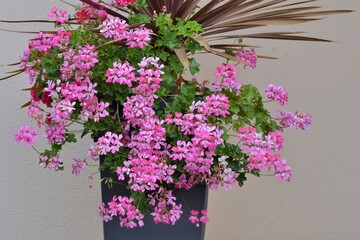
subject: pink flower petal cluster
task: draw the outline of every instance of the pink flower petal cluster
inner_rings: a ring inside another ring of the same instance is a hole
[[[191,216],[189,217],[189,221],[193,224],[194,224],[198,227],[200,226],[199,222],[200,223],[206,224],[209,220],[209,218],[207,216],[207,210],[201,210],[201,217],[199,217],[199,211],[193,210],[191,210]]]
[[[58,155],[53,157],[49,157],[45,155],[41,155],[40,158],[40,166],[43,168],[58,170],[63,167],[63,163],[61,159]]]
[[[44,124],[44,115],[38,107],[38,106],[40,103],[41,102],[32,101],[31,102],[28,108],[28,115],[30,119],[34,120],[37,124],[39,128]]]
[[[110,2],[110,6],[121,7],[127,7],[131,5],[131,4],[135,4],[137,0],[113,0]]]
[[[201,181],[211,175],[211,170],[216,147],[224,142],[222,138],[223,131],[216,126],[208,123],[208,116],[214,115],[217,116],[225,116],[230,113],[227,111],[229,107],[227,96],[213,94],[212,96],[208,96],[205,102],[198,101],[191,106],[189,112],[185,114],[177,113],[173,116],[170,113],[164,121],[168,124],[174,124],[180,127],[180,131],[191,138],[189,142],[183,141],[177,141],[177,145],[172,147],[170,153],[169,157],[175,161],[185,161],[184,174],[181,175],[179,181],[175,183],[175,187],[188,189],[195,185],[197,181]]]
[[[265,91],[265,92],[267,96],[270,100],[274,100],[279,104],[282,106],[285,105],[288,101],[288,94],[285,90],[285,88],[280,86],[276,86],[270,83]]]
[[[51,18],[55,19],[58,23],[63,24],[69,21],[68,14],[68,12],[64,10],[58,9],[57,7],[53,7],[48,15],[49,18]]]
[[[35,39],[30,41],[28,47],[24,52],[23,56],[21,58],[21,67],[25,69],[25,73],[29,76],[30,84],[33,84],[38,76],[41,75],[38,64],[40,63],[43,55],[47,55],[50,53],[50,49],[54,48],[58,48],[62,50],[66,50],[68,45],[70,41],[71,32],[69,32],[62,30],[58,30],[57,34],[45,34],[41,32],[36,35]],[[38,50],[38,55],[37,53],[38,59],[30,59],[31,51]]]
[[[33,146],[35,140],[36,141],[38,138],[38,136],[37,136],[39,129],[34,129],[28,126],[21,126],[15,136],[14,143],[17,144],[21,141],[25,142],[25,146],[28,147]]]
[[[114,68],[110,68],[106,71],[106,75],[105,75],[107,78],[106,82],[124,84],[122,85],[127,85],[128,87],[132,87],[132,82],[135,81],[135,68],[131,66],[129,62],[125,61],[123,64],[118,62],[114,62],[113,64]]]
[[[312,116],[308,113],[309,114],[304,114],[297,112],[296,111],[294,115],[292,112],[281,110],[280,112],[279,110],[276,120],[279,121],[280,125],[284,127],[295,127],[296,129],[307,130],[309,126],[312,122]]]
[[[248,66],[254,69],[256,68],[257,62],[257,56],[254,48],[252,48],[249,50],[245,50],[244,48],[240,48],[236,53],[235,57],[244,62],[245,63],[245,67]]]
[[[110,105],[109,103],[105,102],[98,102],[98,98],[95,96],[93,97],[82,102],[81,101],[81,105],[83,108],[81,112],[82,116],[86,122],[87,121],[90,119],[95,120],[93,121],[97,122],[101,119],[99,118],[103,118],[109,115],[107,109]]]
[[[282,150],[284,140],[282,136],[282,131],[280,130],[274,132],[270,132],[265,136],[261,133],[256,133],[255,128],[251,127],[246,128],[239,128],[239,132],[236,136],[240,138],[241,142],[240,148],[242,149],[244,153],[249,155],[248,161],[249,161],[248,165],[249,170],[254,170],[252,169],[261,170],[267,168],[274,172],[275,176],[279,179],[290,181],[291,173],[290,167],[286,165],[286,160],[280,159],[281,155],[276,152]]]
[[[75,14],[77,18],[77,23],[95,24],[95,23],[99,24],[103,21],[107,19],[107,12],[104,10],[105,6],[103,3],[99,3],[99,0],[93,0],[91,1],[97,3],[100,5],[100,9],[93,8],[93,7],[87,4],[82,4],[79,9]]]
[[[220,92],[224,90],[228,90],[231,92],[235,92],[237,97],[240,93],[240,90],[242,86],[242,83],[236,80],[236,77],[238,73],[235,71],[236,67],[236,65],[225,64],[220,66],[216,67],[217,72],[213,74],[217,79],[214,84],[214,91],[216,92]]]
[[[43,135],[44,137],[48,139],[49,144],[60,143],[64,142],[66,139],[65,135],[67,132],[67,131],[63,122],[59,123],[49,124],[46,128],[45,132]]]
[[[227,168],[228,164],[226,160],[229,157],[223,156],[219,158],[218,159],[219,164],[217,168],[212,169],[212,175],[208,178],[206,182],[210,187],[211,190],[217,190],[219,185],[221,185],[224,189],[228,190],[233,188],[232,187],[236,182],[237,184],[237,178],[239,175],[239,173],[234,172],[231,168]]]
[[[126,39],[126,45],[130,48],[136,48],[134,47],[143,48],[149,45],[151,30],[150,30],[146,28],[134,28],[136,29],[131,29],[127,32]]]
[[[204,115],[205,116],[209,116],[213,115],[217,117],[221,116],[225,117],[231,113],[228,110],[230,106],[229,104],[229,100],[227,96],[222,94],[213,94],[209,96],[206,96],[206,101],[204,102],[200,101],[194,102],[193,103],[190,107],[189,112],[192,113],[196,112]]]
[[[175,224],[180,218],[183,212],[181,209],[182,209],[182,205],[180,204],[176,204],[176,197],[174,197],[171,190],[167,191],[163,190],[164,189],[159,189],[159,191],[154,193],[155,194],[150,195],[150,205],[154,206],[154,210],[151,214],[153,217],[154,222],[157,224],[161,223],[162,224],[170,224],[175,225]]]
[[[86,45],[77,49],[78,50],[70,49],[65,53],[64,62],[60,68],[62,80],[68,80],[73,77],[77,80],[82,80],[88,78],[92,76],[91,68],[95,66],[96,63],[98,63],[98,59],[96,58],[98,54],[95,45],[91,46],[87,44]]]
[[[111,202],[108,202],[107,207],[104,203],[100,203],[98,213],[106,223],[114,218],[112,217],[118,217],[120,222],[120,226],[125,228],[132,229],[138,226],[142,227],[144,224],[143,220],[144,216],[133,204],[134,199],[126,197],[118,196],[114,196]]]
[[[86,162],[82,161],[79,158],[75,158],[74,156],[72,166],[72,174],[77,175],[79,175],[85,172]]]
[[[110,152],[114,154],[114,153],[118,152],[123,145],[120,140],[124,137],[120,134],[113,133],[111,132],[107,132],[104,136],[99,138],[97,142],[97,147],[100,155],[105,155]]]
[[[149,45],[151,30],[142,27],[138,28],[130,29],[126,21],[121,19],[117,17],[110,17],[102,23],[100,31],[105,38],[112,38],[118,41],[125,40],[126,44],[129,48],[133,48],[137,47],[142,48]]]

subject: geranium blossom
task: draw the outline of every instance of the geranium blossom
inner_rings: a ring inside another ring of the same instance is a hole
[[[248,66],[254,69],[256,68],[257,62],[257,56],[254,48],[252,48],[249,50],[245,50],[244,48],[240,48],[236,53],[236,58],[237,58],[245,63],[245,66]]]
[[[21,141],[25,142],[25,146],[28,147],[32,146],[34,143],[38,138],[38,136],[37,135],[39,130],[37,129],[32,129],[31,127],[27,126],[21,126],[16,135],[14,140],[15,144],[17,144]]]
[[[66,10],[62,10],[55,7],[53,8],[52,8],[50,13],[48,15],[49,18],[55,18],[58,23],[63,24],[68,21],[69,21],[69,18],[67,16],[68,14]]]
[[[269,99],[274,100],[282,106],[285,105],[288,101],[288,94],[283,87],[280,86],[276,86],[272,84],[270,84],[265,91],[266,95]]]
[[[135,4],[137,0],[112,0],[110,3],[111,6],[124,7],[126,7],[132,4]]]

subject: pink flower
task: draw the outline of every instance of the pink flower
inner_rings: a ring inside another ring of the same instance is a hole
[[[162,188],[161,188],[156,192],[155,192],[151,195],[150,196],[150,203],[153,207],[154,205],[154,210],[151,214],[155,223],[170,224],[175,225],[175,224],[180,218],[183,212],[182,209],[181,211],[182,205],[180,204],[176,204],[176,198],[172,195],[172,191],[166,191]]]
[[[198,215],[199,217],[199,212],[195,210],[191,210],[191,217],[190,215],[189,220],[193,225],[194,223],[197,227],[201,226],[198,224],[201,223],[206,224],[209,220],[209,218],[207,216],[207,210],[201,210],[201,215],[202,215],[199,219]]]
[[[198,219],[199,212],[194,210],[191,210],[191,216],[189,217],[189,221],[193,224],[197,224],[199,221],[199,217]]]
[[[282,131],[280,130],[273,132],[269,132],[267,136],[263,137],[262,133],[256,133],[255,128],[251,127],[246,128],[239,128],[239,134],[236,135],[241,139],[240,143],[241,143],[240,147],[244,153],[249,156],[248,160],[249,162],[247,166],[250,170],[256,169],[257,170],[261,170],[265,168],[269,169],[274,173],[276,178],[285,180],[290,182],[291,171],[290,173],[290,168],[285,161],[280,159],[281,155],[276,152],[282,149],[284,140],[282,136]]]
[[[131,4],[135,4],[137,0],[112,0],[110,3],[111,6],[122,7],[127,7],[131,5]]]
[[[151,31],[149,29],[143,28],[138,28],[134,29],[130,29],[127,33],[127,37],[126,35],[127,42],[126,44],[129,48],[133,48],[137,47],[142,48],[149,45],[149,43],[148,43],[151,39],[150,40],[150,35]]]
[[[207,216],[207,210],[203,209],[205,210],[201,210],[201,213],[202,215],[199,220],[204,224],[206,224],[209,220],[209,218]]]
[[[105,10],[103,8],[105,7],[103,3],[99,3],[99,2],[99,0],[92,0],[92,1],[100,4],[100,9],[93,8],[93,7],[86,4],[81,5],[80,8],[81,6],[80,10],[75,13],[75,14],[77,18],[77,22],[82,23],[100,23],[107,18],[107,14]]]
[[[248,66],[254,69],[256,68],[257,60],[257,56],[254,48],[252,48],[249,50],[245,50],[244,48],[240,48],[236,53],[236,58],[237,58],[245,63],[245,66]]]
[[[41,155],[40,158],[40,166],[43,168],[47,168],[51,170],[51,169],[58,170],[61,168],[63,168],[63,163],[61,159],[58,155],[50,158],[49,157],[45,155]]]
[[[240,90],[242,86],[242,83],[236,80],[236,76],[238,73],[234,70],[236,69],[236,65],[232,65],[226,64],[228,65],[223,65],[216,68],[217,72],[213,75],[217,78],[221,78],[221,80],[215,80],[214,87],[214,91],[216,92],[220,92],[225,89],[229,90],[230,92],[234,92],[237,97],[240,93]]]
[[[73,159],[72,168],[72,174],[77,175],[79,175],[85,172],[85,168],[86,164],[85,162],[80,160],[80,159],[74,157]]]
[[[142,227],[144,224],[143,220],[144,216],[133,204],[134,199],[126,197],[118,196],[114,196],[112,201],[108,203],[106,207],[105,203],[100,203],[98,212],[99,216],[106,222],[113,220],[114,215],[115,216],[119,217],[121,227],[132,229],[138,226]]]
[[[112,38],[116,40],[122,40],[126,38],[126,32],[129,25],[125,22],[127,21],[121,19],[117,17],[110,17],[107,19],[102,23],[100,32],[102,33],[105,38]]]
[[[59,8],[53,7],[55,8],[52,8],[50,13],[48,15],[49,18],[53,18],[56,19],[57,22],[61,24],[65,24],[64,23],[69,21],[69,19],[66,15],[68,14],[67,11],[58,9]]]
[[[276,86],[272,84],[270,84],[265,91],[266,94],[269,99],[274,100],[282,106],[286,104],[288,101],[288,94],[283,87],[279,86]]]
[[[67,131],[63,122],[59,122],[61,123],[49,125],[47,126],[44,134],[43,135],[44,137],[48,139],[49,144],[57,143],[61,143],[65,141],[66,139],[65,135],[67,132]]]
[[[114,68],[110,68],[106,71],[106,75],[107,79],[106,82],[123,84],[123,85],[127,85],[129,87],[133,86],[132,85],[132,81],[136,80],[135,79],[135,71],[134,73],[135,68],[131,66],[129,62],[125,61],[123,64],[116,62],[113,63]]]
[[[129,25],[123,20],[117,17],[111,17],[106,20],[102,23],[100,32],[102,33],[105,38],[112,38],[119,41],[126,39],[126,44],[129,48],[133,48],[137,47],[142,48],[149,45],[151,30],[144,28],[139,28],[129,29]]]
[[[37,136],[39,129],[32,129],[31,127],[27,126],[21,126],[16,135],[15,136],[14,143],[17,144],[21,141],[25,142],[25,146],[28,147],[33,146],[35,140],[36,141],[38,138],[38,136]]]
[[[99,138],[97,143],[97,147],[99,150],[99,154],[101,155],[105,155],[109,152],[114,153],[119,151],[121,146],[123,146],[123,144],[119,141],[121,140],[123,136],[120,134],[116,134],[111,132],[107,132],[104,136]]]
[[[297,129],[307,130],[309,125],[312,123],[312,116],[308,113],[309,114],[304,114],[297,112],[294,114],[290,112],[282,110],[283,111],[279,111],[276,120],[278,120],[281,126],[286,127],[294,127]]]

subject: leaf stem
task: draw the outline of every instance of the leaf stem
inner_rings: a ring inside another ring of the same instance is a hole
[[[33,146],[32,145],[33,150],[34,150],[40,155],[42,154]]]

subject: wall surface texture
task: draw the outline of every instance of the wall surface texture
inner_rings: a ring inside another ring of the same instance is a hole
[[[209,199],[209,213],[211,220],[206,229],[206,240],[315,240],[360,239],[360,186],[359,136],[360,132],[360,67],[360,33],[359,22],[360,0],[323,0],[319,3],[329,9],[339,9],[343,8],[357,10],[352,14],[329,17],[321,21],[294,27],[290,26],[268,29],[270,31],[286,30],[295,31],[306,31],[313,36],[331,39],[337,43],[316,43],[248,40],[246,43],[263,46],[258,50],[258,54],[277,56],[279,60],[260,60],[256,71],[240,69],[239,78],[245,82],[252,82],[263,90],[268,84],[273,83],[284,86],[289,92],[290,101],[285,109],[312,113],[314,123],[308,132],[290,130],[286,132],[286,141],[283,155],[293,167],[293,177],[291,183],[280,182],[271,177],[250,177],[244,187],[228,191],[211,192]],[[13,137],[19,126],[28,124],[25,110],[19,107],[28,100],[28,93],[18,91],[29,86],[25,74],[0,83],[0,240],[98,240],[102,239],[102,224],[96,213],[97,206],[100,201],[100,187],[98,181],[89,181],[86,176],[75,177],[71,173],[71,159],[73,155],[83,156],[92,140],[86,139],[76,145],[69,146],[63,158],[67,159],[64,172],[51,172],[40,168],[37,163],[37,156],[35,152],[13,144]],[[50,8],[56,5],[62,8],[71,8],[59,1],[37,0],[33,1],[13,0],[1,0],[0,5],[0,19],[45,19]],[[0,65],[11,62],[16,62],[26,46],[26,40],[34,36],[0,31]],[[202,67],[207,69],[198,78],[211,78],[210,74],[221,60],[201,58]],[[39,30],[45,25],[7,25],[0,23],[0,28]],[[90,183],[94,185],[92,191],[87,187]],[[37,142],[39,149],[44,142]]]

